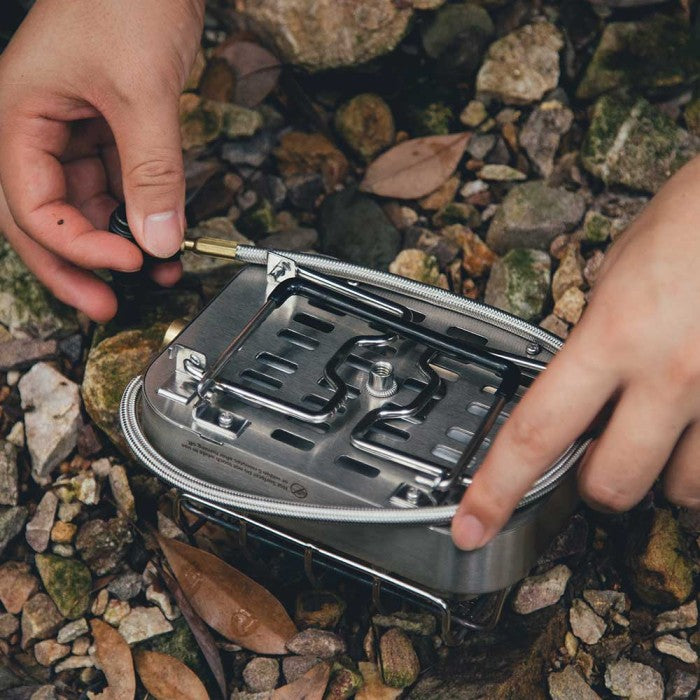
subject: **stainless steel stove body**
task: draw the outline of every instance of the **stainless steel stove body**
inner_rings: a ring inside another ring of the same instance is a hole
[[[463,553],[452,544],[448,520],[497,432],[535,374],[546,365],[559,343],[541,331],[488,307],[480,307],[479,317],[449,309],[449,293],[420,285],[422,297],[408,296],[385,286],[351,283],[295,264],[291,258],[270,254],[266,265],[246,265],[225,288],[126,391],[121,420],[130,446],[145,465],[203,505],[231,513],[243,513],[297,541],[312,542],[320,548],[418,589],[448,599],[466,598],[507,588],[524,575],[573,510],[576,498],[570,473],[585,444],[573,443],[533,488],[502,532],[482,550]]]

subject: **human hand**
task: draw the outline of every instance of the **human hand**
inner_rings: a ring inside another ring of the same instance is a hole
[[[70,0],[38,0],[0,58],[0,228],[27,265],[54,295],[98,321],[110,319],[116,311],[116,299],[110,288],[89,271],[102,268],[133,272],[141,268],[142,256],[138,247],[105,229],[118,199],[126,199],[129,224],[140,247],[157,257],[169,257],[178,250],[184,231],[184,179],[178,116],[178,100],[197,51],[202,28],[204,0]],[[154,268],[153,276],[160,284],[173,284],[181,275],[180,263],[165,263]]]
[[[464,550],[482,547],[504,526],[520,499],[563,450],[585,430],[610,401],[612,414],[605,428],[586,453],[577,476],[582,497],[594,507],[621,512],[641,501],[663,469],[665,496],[678,505],[700,508],[700,275],[697,268],[700,257],[700,157],[680,169],[608,252],[586,312],[562,349],[528,391],[497,436],[485,460],[465,494],[451,527],[455,544]]]

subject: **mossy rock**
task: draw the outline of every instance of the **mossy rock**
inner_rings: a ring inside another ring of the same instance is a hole
[[[394,120],[391,110],[385,101],[377,95],[369,93],[364,93],[354,97],[339,108],[335,116],[335,128],[349,146],[365,161],[369,161],[378,153],[389,146],[394,142],[395,134]]]
[[[36,565],[46,590],[63,616],[70,619],[80,618],[87,611],[92,583],[92,579],[89,569],[79,561],[51,554],[37,554],[35,559]]]
[[[586,169],[609,185],[620,184],[638,190],[655,193],[673,173],[700,151],[700,140],[679,127],[664,113],[642,98],[635,100],[618,96],[604,96],[598,100],[594,108],[591,123],[582,147],[582,161]]]

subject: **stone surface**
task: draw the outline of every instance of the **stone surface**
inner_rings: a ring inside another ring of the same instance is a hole
[[[39,588],[39,581],[30,571],[29,565],[25,563],[9,561],[0,566],[0,601],[7,611],[14,614],[20,613],[24,604]]]
[[[137,596],[143,588],[143,580],[141,575],[133,571],[129,571],[119,575],[109,583],[107,588],[108,592],[121,600],[129,600]]]
[[[303,675],[312,668],[322,661],[319,657],[311,655],[304,655],[302,656],[287,656],[282,659],[282,670],[286,683],[292,683]]]
[[[477,93],[494,96],[509,104],[526,104],[541,99],[546,92],[556,87],[559,80],[559,52],[563,45],[563,40],[558,29],[551,24],[544,22],[524,26],[496,41],[488,49],[486,59],[480,69],[477,78]]]
[[[591,122],[581,151],[582,161],[586,169],[609,185],[622,184],[634,189],[655,193],[669,177],[700,150],[700,140],[679,127],[664,113],[643,99],[631,100],[604,96],[597,101],[593,111]]]
[[[351,662],[342,663],[338,661],[333,663],[331,670],[331,676],[325,693],[324,700],[343,700],[354,696],[363,685],[364,681],[362,674],[359,671]]]
[[[58,503],[58,498],[53,491],[47,491],[43,496],[34,514],[26,527],[25,536],[28,543],[36,552],[42,552],[46,550],[49,542]]]
[[[519,135],[519,141],[539,174],[548,178],[554,170],[554,159],[560,143],[561,136],[568,132],[573,122],[573,112],[558,101],[549,101],[541,104],[531,113]]]
[[[278,660],[274,658],[264,657],[255,657],[248,662],[243,670],[242,675],[248,689],[252,692],[262,692],[274,690],[278,682],[280,670]]]
[[[606,687],[615,695],[632,700],[662,700],[664,696],[664,688],[663,679],[660,673],[651,667],[644,664],[623,659],[607,665],[604,678]]]
[[[669,510],[656,509],[647,515],[648,522],[641,522],[636,538],[631,544],[628,559],[630,576],[636,593],[647,604],[667,607],[680,605],[690,596],[693,590],[692,564],[684,552],[682,538],[677,521]]]
[[[46,667],[52,666],[58,661],[66,656],[70,653],[71,649],[69,645],[60,643],[55,640],[48,639],[37,643],[34,647],[34,654],[38,663]]]
[[[77,531],[77,524],[57,520],[51,529],[50,538],[52,542],[60,544],[71,544]]]
[[[0,507],[0,557],[12,539],[17,536],[22,529],[27,518],[27,508],[23,506]]]
[[[7,371],[27,368],[39,361],[54,359],[58,353],[59,345],[58,340],[40,340],[32,338],[26,339],[21,338],[0,342],[0,371]]]
[[[57,301],[53,295],[36,280],[4,238],[0,240],[0,323],[6,326],[15,337],[28,336],[36,338],[45,339],[55,336],[67,335],[77,330],[77,323],[75,311]]]
[[[156,604],[163,613],[166,618],[171,621],[179,617],[180,613],[178,607],[174,605],[168,593],[155,585],[152,584],[147,587],[145,596],[147,600]]]
[[[694,664],[698,659],[698,653],[693,649],[688,641],[669,634],[666,634],[654,639],[654,646],[660,653],[675,657],[688,664]]]
[[[412,13],[410,3],[398,5],[390,0],[360,0],[350,3],[339,3],[334,0],[318,0],[311,13],[305,0],[243,0],[239,5],[254,30],[275,48],[277,55],[286,63],[298,64],[312,70],[317,70],[361,63],[393,49],[405,32]]]
[[[554,604],[560,600],[566,589],[567,584],[572,574],[571,570],[565,565],[561,564],[540,575],[526,578],[520,585],[513,599],[513,609],[520,614],[529,614]]]
[[[584,282],[583,273],[583,261],[577,244],[570,244],[566,246],[564,254],[561,258],[559,266],[553,276],[552,283],[552,293],[554,301],[557,302],[569,288],[581,288]]]
[[[97,519],[88,521],[79,528],[75,543],[76,547],[82,558],[93,573],[99,576],[115,571],[124,559],[127,547],[131,542],[133,538],[127,523],[124,519],[118,517],[107,520]]]
[[[172,626],[165,618],[159,608],[155,607],[135,607],[123,618],[119,624],[119,632],[130,645],[173,630]]]
[[[698,604],[696,600],[692,600],[687,603],[675,609],[664,612],[657,616],[655,632],[665,632],[696,627],[698,622]]]
[[[19,629],[19,620],[16,615],[6,612],[4,613],[0,613],[0,639],[7,639]]]
[[[397,628],[392,628],[381,636],[379,642],[379,655],[384,683],[390,687],[403,688],[413,684],[416,680],[420,672],[420,664],[416,653],[411,642],[406,633]]]
[[[124,619],[128,616],[131,611],[131,607],[127,601],[123,601],[112,599],[107,602],[107,604],[103,615],[105,622],[117,627],[121,622]]]
[[[690,697],[693,692],[698,687],[698,676],[697,672],[690,672],[679,669],[674,669],[670,674],[666,687],[666,700],[679,700]]]
[[[398,628],[411,635],[432,636],[437,631],[437,622],[435,616],[429,613],[396,611],[395,613],[381,614],[376,614],[372,616],[372,623],[379,628]]]
[[[522,248],[514,248],[495,263],[491,271],[486,288],[484,300],[488,304],[504,310],[529,321],[534,320],[541,315],[549,291],[550,279],[550,258],[544,251]]]
[[[384,100],[376,94],[364,93],[354,97],[339,108],[335,115],[335,128],[351,149],[367,162],[394,142],[395,134],[394,120],[391,110]]]
[[[274,152],[280,172],[285,180],[301,175],[320,174],[322,178],[327,191],[333,191],[337,185],[344,181],[348,171],[349,165],[345,156],[330,140],[320,133],[309,134],[298,131],[286,132],[281,138],[279,146]]]
[[[52,636],[61,625],[64,619],[51,598],[46,593],[37,593],[25,603],[22,609],[21,627],[22,631],[22,648],[26,648],[32,641],[46,639]]]
[[[579,320],[586,304],[586,299],[582,290],[575,287],[569,287],[556,302],[553,311],[556,316],[571,324],[576,324]]]
[[[318,657],[323,659],[330,658],[345,651],[345,643],[342,638],[330,631],[315,629],[311,628],[300,632],[290,639],[286,644],[288,650],[293,654]]]
[[[50,365],[42,362],[34,365],[22,378],[19,383],[22,405],[26,412],[24,416],[26,439],[32,462],[32,476],[39,483],[48,483],[51,471],[76,447],[79,429],[82,423],[80,412],[80,396],[78,386],[64,376]]]
[[[422,250],[409,248],[401,251],[389,266],[389,272],[401,276],[431,285],[448,289],[447,278],[440,271],[437,259],[431,255]]]
[[[111,492],[119,511],[129,519],[135,518],[135,501],[130,488],[125,468],[121,465],[113,465],[110,470],[108,478]]]
[[[493,219],[487,235],[486,242],[496,253],[502,254],[515,247],[523,247],[547,249],[550,243],[556,236],[574,229],[584,216],[585,202],[581,195],[569,192],[563,188],[549,187],[544,181],[534,181],[513,187],[504,200]]]
[[[585,643],[590,645],[595,644],[599,641],[605,632],[607,626],[604,620],[592,610],[590,606],[581,599],[575,599],[569,612],[569,619],[572,631],[575,636]]]
[[[527,179],[526,174],[519,170],[507,165],[495,164],[487,164],[482,167],[477,174],[480,179],[486,181],[506,182],[517,181],[522,181]]]
[[[88,568],[79,561],[51,554],[37,554],[35,562],[45,588],[63,616],[72,619],[82,616],[87,610],[89,602],[89,596],[92,585],[92,579]]]
[[[16,446],[4,440],[0,440],[0,505],[16,506],[18,503],[18,480],[17,457],[17,450]]]
[[[607,616],[610,612],[624,613],[627,609],[627,598],[626,594],[620,591],[608,590],[595,590],[589,589],[583,591],[583,597],[597,615],[603,617]]]
[[[497,259],[497,256],[481,238],[467,227],[459,224],[455,224],[441,229],[442,236],[453,242],[461,248],[462,256],[462,267],[469,276],[480,277],[487,273]]]
[[[69,623],[59,630],[57,636],[56,641],[62,644],[66,644],[72,642],[81,636],[90,633],[86,618],[81,618]]]
[[[326,198],[320,210],[320,245],[323,253],[375,269],[386,269],[400,250],[400,234],[389,221],[381,208],[374,200],[351,189],[347,189]]]
[[[592,690],[576,669],[571,665],[558,672],[550,673],[547,680],[549,692],[552,700],[595,700],[600,697],[596,692]]]
[[[314,627],[325,629],[334,629],[338,624],[346,608],[344,600],[333,591],[313,590],[303,591],[297,596],[294,619],[299,628]]]

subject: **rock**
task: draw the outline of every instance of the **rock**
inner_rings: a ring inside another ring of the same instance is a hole
[[[661,674],[649,666],[623,659],[608,665],[605,672],[605,685],[613,694],[631,700],[662,700],[664,696],[664,686]]]
[[[0,371],[7,371],[27,368],[39,361],[53,359],[58,355],[59,343],[54,339],[49,340],[27,339],[12,339],[0,343]]]
[[[107,587],[108,592],[121,600],[129,600],[137,596],[143,590],[143,579],[141,575],[133,571],[129,571],[118,576],[109,583]]]
[[[363,677],[354,665],[352,666],[348,663],[343,663],[335,661],[331,669],[331,673],[324,700],[345,700],[354,696],[363,685]]]
[[[71,522],[82,512],[82,503],[75,501],[74,502],[68,503],[60,502],[58,509],[58,517],[61,522]]]
[[[681,533],[676,520],[670,511],[662,509],[654,509],[648,516],[649,522],[643,524],[638,538],[632,542],[628,558],[629,572],[636,593],[647,604],[667,607],[680,605],[693,593],[693,581],[692,564],[684,552]]]
[[[244,0],[239,7],[255,32],[265,41],[274,47],[276,53],[283,62],[301,65],[311,70],[319,70],[362,63],[393,49],[406,31],[412,12],[410,4],[398,6],[390,0],[359,0],[350,4],[338,3],[333,0],[320,0],[314,5],[312,13],[304,0]]]
[[[327,197],[320,208],[320,245],[323,253],[375,269],[385,270],[400,250],[400,234],[386,217],[382,209],[374,200],[351,189],[347,189]]]
[[[19,449],[23,448],[25,445],[25,438],[24,423],[19,421],[13,425],[6,437],[7,442]]]
[[[583,263],[577,244],[567,244],[564,254],[561,258],[559,266],[553,276],[552,283],[552,294],[555,302],[562,298],[563,294],[571,288],[582,288],[584,281],[582,269]]]
[[[95,616],[101,617],[105,612],[107,605],[109,601],[109,595],[106,589],[102,588],[97,594],[92,604],[91,609],[91,613]]]
[[[59,302],[47,289],[43,287],[27,268],[4,238],[0,240],[0,323],[7,327],[14,337],[24,337],[28,336],[41,339],[67,335],[76,331],[78,327],[75,311]]]
[[[548,686],[550,695],[553,700],[598,700],[600,696],[590,688],[590,687],[574,667],[571,665],[565,667],[562,671],[550,673],[548,677]]]
[[[698,674],[693,672],[689,672],[679,669],[674,669],[671,673],[668,681],[666,684],[666,700],[680,700],[689,697],[698,686]]]
[[[129,613],[119,624],[119,632],[130,645],[173,630],[172,626],[165,618],[159,608],[155,607],[135,607]]]
[[[72,642],[81,636],[89,633],[89,628],[85,618],[80,618],[62,627],[58,632],[56,641],[62,644],[66,644]]]
[[[8,507],[0,507],[0,557],[9,543],[22,529],[27,518],[27,508],[23,506],[12,506]]]
[[[540,575],[526,578],[520,585],[513,601],[513,609],[518,613],[523,615],[531,613],[554,604],[560,600],[564,593],[572,572],[566,565],[561,564]]]
[[[451,125],[454,120],[454,114],[451,108],[445,102],[431,102],[426,105],[414,104],[409,104],[406,108],[405,119],[408,129],[412,135],[417,136],[440,135],[448,135],[451,131]]]
[[[103,615],[105,622],[113,626],[117,626],[128,616],[131,611],[131,607],[128,602],[110,599],[107,604]]]
[[[118,414],[120,401],[125,387],[132,378],[142,372],[161,343],[166,328],[165,324],[158,324],[146,330],[127,330],[102,340],[92,347],[89,353],[82,385],[82,394],[87,412],[100,429],[124,452],[128,452],[119,424]]]
[[[655,632],[665,632],[696,627],[698,622],[698,604],[696,600],[692,600],[687,603],[675,609],[664,612],[657,616]]]
[[[80,617],[87,611],[92,583],[92,579],[88,568],[80,562],[51,554],[37,554],[35,562],[45,588],[63,616],[72,619]]]
[[[497,260],[497,256],[481,238],[465,226],[456,224],[442,229],[442,236],[452,241],[462,249],[462,266],[465,272],[472,277],[481,277],[490,269]]]
[[[242,672],[244,682],[251,692],[262,692],[274,690],[277,685],[280,671],[278,659],[266,657],[255,657],[248,662]]]
[[[248,166],[256,168],[260,167],[273,150],[276,140],[274,135],[271,131],[264,130],[249,138],[239,139],[232,143],[226,143],[221,150],[221,155],[222,159],[233,165],[240,166]]]
[[[52,542],[60,544],[69,544],[72,542],[77,530],[77,526],[73,523],[65,522],[58,520],[60,521],[55,522],[51,530],[50,537]]]
[[[679,127],[664,113],[643,99],[633,100],[616,97],[604,96],[595,103],[590,126],[581,149],[581,156],[584,167],[608,185],[622,184],[634,189],[655,193],[669,177],[700,150],[700,140]]]
[[[0,505],[16,506],[18,503],[18,480],[17,457],[17,448],[9,442],[4,440],[0,440]]]
[[[485,60],[478,73],[476,87],[478,94],[497,97],[507,104],[527,104],[541,99],[546,92],[555,88],[559,80],[559,52],[563,45],[561,34],[555,26],[546,22],[523,26],[490,45]]]
[[[14,614],[20,613],[24,604],[39,588],[39,581],[30,571],[29,565],[22,562],[14,562],[10,561],[0,565],[0,601],[7,611]]]
[[[698,655],[687,640],[679,638],[669,634],[658,637],[654,640],[654,646],[660,653],[672,656],[679,659],[684,662],[690,664],[694,664],[698,659]]]
[[[277,250],[290,251],[305,251],[314,249],[318,241],[318,234],[315,229],[304,227],[296,227],[296,228],[278,233],[273,234],[262,239],[256,243],[259,247]]]
[[[313,627],[324,629],[332,629],[337,626],[346,608],[345,602],[332,591],[314,590],[301,592],[297,597],[294,620],[300,628]]]
[[[457,175],[451,177],[441,186],[418,201],[419,205],[424,209],[428,211],[436,211],[441,209],[451,203],[460,186],[460,181]]]
[[[282,659],[282,669],[284,677],[287,683],[291,683],[305,674],[310,669],[322,662],[320,658],[316,656],[303,655],[305,656],[287,656]]]
[[[223,122],[223,112],[217,108],[217,103],[205,99],[193,93],[185,93],[180,96],[179,110],[180,130],[183,150],[199,146],[203,146],[217,138],[222,130]]]
[[[444,6],[435,14],[422,35],[422,44],[427,55],[434,59],[439,59],[438,67],[441,72],[458,73],[470,77],[479,65],[486,45],[494,33],[494,25],[487,11],[475,3],[461,2]]]
[[[288,201],[297,208],[308,211],[313,210],[325,190],[322,176],[317,173],[311,173],[309,174],[297,175],[289,177],[286,181]]]
[[[608,615],[611,611],[619,613],[626,612],[628,603],[626,594],[620,591],[608,590],[593,590],[589,589],[583,591],[583,597],[597,615],[604,617]]]
[[[585,643],[590,645],[595,644],[601,639],[606,630],[606,622],[592,610],[587,603],[580,599],[575,599],[569,612],[569,620],[573,634],[579,639]]]
[[[184,533],[181,529],[175,522],[159,511],[158,510],[157,515],[158,532],[165,537],[186,541],[186,537]]]
[[[561,136],[568,132],[573,122],[573,112],[558,101],[547,101],[538,106],[530,115],[519,135],[519,142],[524,149],[539,174],[548,178],[554,170],[554,159],[559,146]]]
[[[289,640],[286,644],[287,649],[293,654],[309,656],[314,656],[324,659],[330,658],[345,651],[346,647],[345,642],[337,635],[330,631],[315,629],[307,629],[297,634]]]
[[[280,172],[285,179],[301,175],[307,175],[316,173],[321,175],[327,191],[332,191],[336,186],[344,181],[348,171],[349,165],[343,153],[334,146],[326,137],[319,133],[309,134],[295,131],[285,133],[281,138],[279,147],[274,151]]]
[[[696,54],[690,25],[684,17],[658,13],[646,20],[627,22],[612,22],[606,25],[594,54],[576,91],[577,98],[586,100],[620,88],[630,89],[638,93],[667,92],[671,89],[693,82],[700,70],[700,60]]]
[[[34,647],[34,654],[37,661],[40,665],[47,667],[52,666],[58,661],[66,656],[70,653],[71,649],[69,645],[59,643],[55,640],[45,640],[37,643]]]
[[[381,636],[379,642],[379,655],[384,683],[390,687],[403,688],[413,684],[416,680],[420,672],[420,665],[417,655],[409,638],[403,631],[397,628],[392,628]]]
[[[573,230],[582,219],[585,211],[585,200],[580,194],[572,193],[562,188],[550,187],[543,181],[534,181],[512,187],[493,219],[487,235],[486,242],[495,252],[502,254],[515,247],[526,247],[546,250],[553,239],[560,234]]]
[[[403,249],[389,266],[389,272],[430,285],[444,288],[448,288],[447,280],[445,275],[441,274],[439,268],[437,259],[433,256],[419,249]]]
[[[82,558],[93,573],[99,576],[115,571],[124,559],[127,547],[131,542],[133,538],[127,522],[122,518],[117,517],[108,520],[96,519],[88,521],[80,527],[75,543],[76,547]]]
[[[467,145],[467,151],[470,156],[477,160],[483,160],[493,150],[496,145],[497,137],[493,134],[477,134],[471,137]]]
[[[79,388],[50,365],[42,362],[35,365],[23,376],[18,385],[21,397],[22,407],[26,411],[24,416],[26,439],[32,462],[32,476],[39,483],[45,484],[49,481],[50,473],[76,447],[79,428],[82,423],[80,412],[80,399]]]
[[[437,624],[435,616],[429,613],[396,611],[398,612],[387,614],[375,614],[372,618],[372,623],[380,628],[397,628],[409,634],[424,636],[433,636],[436,632]]]
[[[75,640],[72,645],[71,650],[72,654],[81,656],[87,654],[88,654],[91,645],[90,640],[87,636],[82,636]]]
[[[63,622],[63,617],[54,603],[49,596],[43,593],[37,593],[26,602],[22,609],[21,627],[22,631],[22,640],[21,645],[24,650],[32,641],[46,639],[52,636],[56,632]]]
[[[586,262],[583,272],[584,278],[589,286],[592,288],[596,282],[604,261],[605,255],[602,251],[596,250]]]
[[[522,248],[514,248],[494,264],[486,286],[484,299],[486,303],[530,321],[541,315],[549,291],[550,279],[550,257],[545,251]]]
[[[478,172],[478,176],[481,180],[488,181],[497,181],[501,182],[518,181],[522,181],[527,179],[526,174],[518,170],[507,165],[487,164],[482,167]]]
[[[567,324],[553,314],[550,314],[541,321],[539,325],[542,328],[564,340],[568,335],[569,329]]]
[[[583,224],[583,239],[592,243],[604,243],[611,235],[613,230],[614,224],[613,220],[596,211],[588,211],[585,216]]]
[[[0,613],[0,639],[7,639],[13,635],[19,628],[19,620],[16,615],[9,613]]]
[[[432,223],[437,227],[443,227],[458,224],[473,227],[479,226],[481,222],[481,216],[478,210],[474,205],[460,202],[450,202],[439,210],[432,218]]]
[[[221,135],[229,139],[235,139],[243,137],[249,137],[255,134],[263,125],[263,117],[259,112],[236,104],[222,102],[215,103],[222,112],[222,126]]]
[[[335,128],[351,149],[368,162],[381,151],[393,144],[395,137],[395,130],[393,116],[390,108],[382,98],[372,93],[364,93],[354,97],[339,108],[335,115]]]
[[[483,102],[476,100],[471,100],[460,114],[459,118],[461,123],[470,128],[475,128],[485,121],[488,117],[488,113]]]
[[[85,471],[77,475],[71,479],[71,484],[76,499],[86,505],[98,505],[100,497],[100,485],[96,479],[95,474],[91,471]]]
[[[163,613],[166,618],[170,621],[177,619],[179,617],[180,613],[179,609],[173,604],[171,599],[167,592],[154,584],[150,584],[146,590],[146,600],[155,603]]]
[[[130,519],[134,519],[136,514],[134,498],[130,488],[125,468],[121,465],[113,465],[110,470],[109,475],[109,482],[111,491],[119,512]]]
[[[86,668],[91,668],[95,666],[94,660],[89,656],[72,656],[57,664],[54,670],[56,674],[65,671]]]
[[[271,204],[268,200],[264,199],[258,202],[244,211],[237,220],[237,225],[241,232],[252,240],[257,240],[278,231],[279,227],[275,212]]]
[[[555,304],[553,311],[554,315],[571,324],[576,324],[582,315],[586,303],[586,299],[582,290],[574,287],[569,287],[562,295]]]

